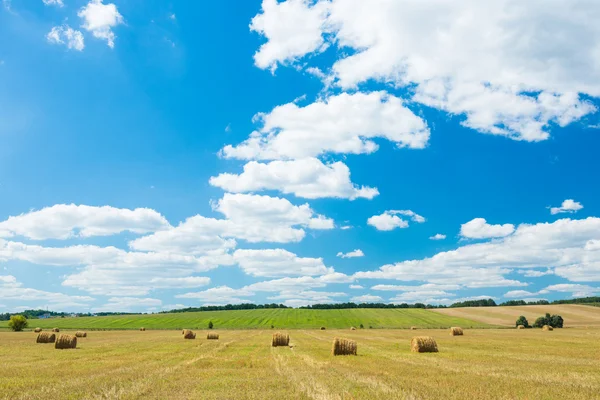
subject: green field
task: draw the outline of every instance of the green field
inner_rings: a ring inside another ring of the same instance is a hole
[[[488,324],[459,317],[445,315],[422,309],[355,309],[333,310],[281,309],[263,309],[259,310],[220,311],[116,316],[42,319],[29,320],[30,329],[37,327],[45,328],[80,329],[138,329],[142,327],[149,329],[205,329],[211,320],[217,329],[259,329],[270,328],[273,324],[276,328],[297,329],[315,329],[323,326],[329,329],[344,329],[354,326],[358,328],[362,323],[365,328],[408,328],[412,326],[423,328],[446,328],[451,326],[472,327],[490,327]],[[7,322],[1,322],[0,328],[7,329]]]
[[[458,399],[598,399],[600,391],[600,374],[598,368],[600,357],[600,328],[565,328],[547,332],[537,329],[467,329],[464,336],[453,337],[445,330],[289,330],[291,347],[271,347],[271,330],[220,330],[220,340],[206,340],[206,331],[198,331],[196,340],[184,340],[180,332],[166,330],[90,332],[87,338],[79,340],[76,350],[55,350],[53,344],[35,344],[36,333],[28,332],[1,332],[0,340],[0,399],[206,399]],[[410,337],[424,334],[435,337],[440,353],[410,353]],[[358,356],[331,356],[333,337],[343,337],[355,340],[358,345]]]

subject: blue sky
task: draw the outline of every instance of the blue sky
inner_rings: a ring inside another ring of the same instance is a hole
[[[73,311],[151,311],[206,304],[278,302],[294,306],[324,302],[366,301],[447,304],[466,298],[492,297],[499,302],[514,299],[556,299],[600,294],[600,208],[598,204],[600,73],[598,6],[575,0],[540,13],[544,3],[503,0],[491,5],[473,1],[451,4],[435,0],[362,3],[358,0],[177,2],[129,0],[4,0],[0,6],[0,222],[0,312],[36,307]]]

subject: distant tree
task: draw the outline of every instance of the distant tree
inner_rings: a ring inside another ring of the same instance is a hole
[[[271,325],[271,329],[274,329],[275,327],[272,323]]]
[[[361,323],[359,327],[360,329],[364,329],[364,325]]]
[[[212,323],[214,322],[210,321],[209,320],[208,329],[213,329],[214,324]]]
[[[543,317],[538,317],[535,321],[533,325],[534,328],[541,328],[545,325],[548,325],[546,317],[545,317],[541,316]]]
[[[516,326],[522,325],[523,326],[526,328],[529,328],[529,324],[525,316],[521,316],[517,319],[516,324]]]
[[[563,328],[564,321],[562,317],[559,315],[552,315],[550,318],[550,324],[548,324],[554,328]]]
[[[8,323],[9,328],[16,332],[21,331],[28,326],[28,323],[27,318],[21,315],[14,315],[10,317],[10,321]]]

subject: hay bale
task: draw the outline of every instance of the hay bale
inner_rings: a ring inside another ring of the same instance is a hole
[[[411,330],[415,330],[418,328],[414,326],[411,326],[410,328]]]
[[[184,339],[194,339],[196,338],[196,334],[193,331],[189,330],[185,330],[184,335],[183,334]]]
[[[524,329],[526,328],[522,325],[517,325],[517,329]]]
[[[438,352],[437,344],[434,338],[427,336],[418,336],[412,338],[411,343],[411,352],[417,352],[421,353],[426,352]]]
[[[58,338],[55,343],[55,349],[75,349],[77,346],[77,337],[71,335],[63,334],[58,337]]]
[[[463,334],[463,329],[459,327],[451,327],[450,330],[450,335],[453,336],[462,336]]]
[[[207,336],[207,340],[219,340],[219,334],[215,333],[208,333]]]
[[[289,334],[286,334],[278,332],[273,334],[272,339],[272,347],[285,346],[289,346]]]
[[[59,333],[60,331],[60,329],[58,328],[54,328],[53,327],[52,332]]]
[[[357,355],[357,345],[356,341],[347,339],[335,338],[333,342],[332,353],[334,356],[343,355]]]
[[[548,325],[545,325],[542,327],[542,331],[553,331],[553,327],[552,327]]]
[[[354,330],[353,331],[357,329],[355,327],[351,327],[350,330]]]
[[[81,338],[87,338],[87,332],[81,331],[77,331],[75,334],[76,337]]]
[[[56,335],[53,333],[46,332],[42,332],[37,336],[36,343],[54,343],[56,339]]]
[[[320,330],[326,330],[326,327],[322,326],[321,328],[320,326]]]
[[[143,327],[139,329],[141,330],[139,331],[143,331],[147,330]]]
[[[36,327],[38,328],[35,328],[34,332],[37,333],[38,333],[42,332],[42,328]]]

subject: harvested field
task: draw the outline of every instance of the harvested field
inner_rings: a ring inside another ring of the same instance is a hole
[[[440,399],[446,400],[472,398],[533,399],[594,399],[600,391],[598,364],[600,357],[600,329],[556,329],[550,334],[539,329],[471,329],[459,340],[448,335],[448,329],[426,330],[423,334],[435,338],[439,353],[414,353],[409,350],[414,331],[407,330],[358,330],[352,333],[346,328],[341,330],[298,330],[293,332],[294,350],[286,351],[270,347],[271,330],[239,330],[227,332],[226,340],[182,341],[180,331],[148,331],[143,335],[135,331],[95,332],[93,337],[78,344],[77,351],[57,351],[52,348],[35,344],[30,333],[0,333],[0,398],[5,399],[164,399],[168,398],[237,399]],[[336,358],[330,354],[334,337],[349,335],[360,344],[358,356]],[[208,330],[197,332],[206,336]]]

